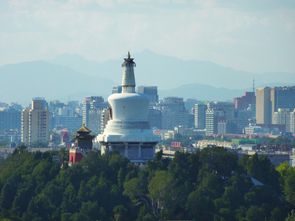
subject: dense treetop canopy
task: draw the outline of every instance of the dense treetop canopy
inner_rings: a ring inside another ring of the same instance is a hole
[[[65,221],[87,220],[116,221],[191,220],[234,221],[261,221],[265,220],[280,221],[290,221],[295,220],[295,188],[295,169],[283,164],[276,169],[266,157],[256,155],[239,159],[236,155],[221,148],[208,148],[193,154],[177,153],[174,159],[163,159],[161,152],[157,154],[156,158],[145,166],[139,166],[132,164],[126,159],[115,153],[100,156],[97,152],[90,152],[81,162],[70,167],[66,164],[67,155],[66,151],[41,153],[29,153],[23,148],[19,148],[0,165],[0,220],[11,221],[25,220],[32,221],[60,220]]]

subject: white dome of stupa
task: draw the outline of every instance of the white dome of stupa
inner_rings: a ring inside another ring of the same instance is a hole
[[[100,143],[115,142],[159,142],[159,137],[154,135],[149,125],[148,118],[148,108],[149,104],[148,99],[145,95],[136,93],[135,90],[135,82],[134,69],[135,65],[134,59],[130,57],[130,53],[128,53],[128,57],[124,59],[122,66],[123,71],[122,76],[122,92],[113,94],[108,97],[108,101],[110,106],[111,118],[108,122],[104,131],[102,134],[98,135],[98,139]]]

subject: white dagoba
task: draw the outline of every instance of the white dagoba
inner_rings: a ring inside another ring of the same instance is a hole
[[[135,83],[134,68],[136,65],[133,58],[130,57],[130,53],[128,51],[128,57],[124,59],[122,66],[123,71],[122,80],[122,92],[113,94],[107,98],[110,106],[110,118],[102,134],[98,135],[98,140],[101,147],[101,153],[103,154],[109,151],[116,151],[125,156],[133,162],[138,163],[144,163],[154,157],[154,147],[159,140],[159,137],[154,135],[150,127],[148,120],[148,108],[149,102],[146,96],[135,92]]]

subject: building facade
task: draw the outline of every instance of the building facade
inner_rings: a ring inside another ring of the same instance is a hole
[[[93,96],[89,97],[85,97],[83,100],[82,105],[82,120],[83,124],[85,124],[88,128],[89,124],[89,115],[91,110],[103,109],[105,106],[104,100],[103,97],[99,96]]]
[[[258,88],[256,91],[256,123],[259,125],[263,125],[267,126],[271,125],[272,121],[272,107],[270,98],[271,94],[271,88],[267,87],[263,87],[265,88]]]
[[[198,129],[205,129],[206,127],[206,113],[207,105],[203,104],[195,104],[194,109],[194,127]]]
[[[290,110],[286,108],[278,108],[276,112],[273,113],[273,125],[278,125],[283,126],[285,132],[290,132]]]
[[[107,107],[107,103],[105,102],[104,101],[103,97],[99,96],[93,96],[89,97],[85,97],[83,100],[82,105],[82,123],[86,125],[85,126],[89,127],[94,133],[100,133],[100,129],[101,127],[100,123],[101,123],[100,119],[101,119],[102,110],[106,108]]]
[[[217,132],[217,116],[215,108],[209,103],[207,106],[206,113],[206,136],[210,136],[216,134]]]
[[[162,116],[162,129],[174,129],[174,127],[183,126],[188,128],[191,123],[193,127],[193,121],[191,121],[191,115],[186,111],[184,103],[183,98],[177,97],[166,97],[162,100],[161,100],[158,106],[159,110],[161,110]]]
[[[0,132],[8,130],[16,130],[20,132],[21,124],[21,111],[11,108],[6,108],[1,110],[0,111]]]
[[[47,102],[42,98],[33,98],[31,108],[27,108],[22,111],[21,124],[21,142],[29,146],[47,146],[49,141],[49,113],[47,105]]]
[[[158,104],[159,99],[157,86],[138,86],[137,91],[140,94],[144,94],[148,98],[150,106],[152,106],[156,105],[157,102]]]
[[[256,99],[255,92],[245,92],[245,94],[243,96],[234,98],[234,103],[235,109],[240,110],[246,110],[250,105],[251,107],[251,108],[255,110],[256,103]]]
[[[295,134],[295,108],[294,110],[290,112],[290,132],[294,134]]]
[[[286,87],[288,86],[284,87],[275,87],[271,88],[271,98],[272,109],[272,113],[277,111],[280,108],[293,110],[295,107],[295,86]]]

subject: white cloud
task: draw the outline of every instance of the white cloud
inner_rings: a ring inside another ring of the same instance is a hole
[[[258,10],[250,10],[248,6],[241,9],[225,0],[221,5],[221,1],[209,0],[204,1],[198,0],[162,0],[158,1],[144,0],[55,0],[51,1],[43,0],[14,0],[9,2],[9,8],[4,10],[0,14],[0,57],[1,63],[14,62],[54,56],[61,53],[77,53],[96,60],[112,58],[120,56],[128,50],[139,51],[147,48],[163,54],[168,54],[189,59],[209,60],[244,70],[265,71],[273,70],[295,71],[295,65],[292,59],[295,55],[293,39],[295,39],[295,22],[294,9],[285,6],[278,9]]]

